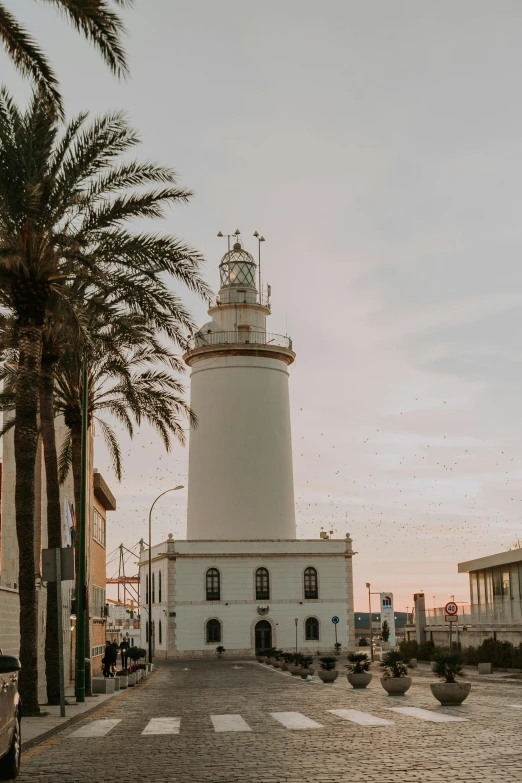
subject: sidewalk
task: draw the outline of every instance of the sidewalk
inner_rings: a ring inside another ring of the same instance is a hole
[[[478,673],[477,667],[473,666],[464,666],[463,671],[466,679],[487,682],[506,682],[511,684],[515,684],[522,681],[513,676],[516,672],[513,670],[508,670],[494,669],[492,673],[487,675],[483,675]],[[432,678],[434,676],[431,670],[431,664],[426,662],[419,662],[416,669],[410,670],[421,674],[429,674]]]
[[[22,717],[22,749],[30,742],[40,736],[66,723],[73,718],[86,712],[112,698],[117,695],[121,695],[120,691],[110,694],[97,694],[91,697],[87,696],[84,703],[76,703],[74,695],[74,686],[70,686],[66,688],[66,705],[65,709],[66,717],[60,717],[60,706],[40,705],[42,713],[49,713],[43,717]]]

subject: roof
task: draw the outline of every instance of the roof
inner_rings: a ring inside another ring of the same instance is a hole
[[[465,573],[514,563],[522,562],[522,549],[514,549],[509,551],[496,554],[464,562],[458,564],[458,573]]]
[[[94,471],[93,476],[93,485],[95,497],[106,511],[110,510],[112,511],[116,509],[116,500],[114,496],[102,476],[98,471]]]

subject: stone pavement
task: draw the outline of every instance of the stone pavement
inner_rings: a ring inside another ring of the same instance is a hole
[[[319,682],[307,683],[282,672],[247,661],[224,660],[162,662],[158,670],[137,688],[117,695],[92,714],[23,754],[20,783],[104,783],[109,779],[143,783],[315,783],[395,783],[522,782],[522,686],[520,682],[474,682],[469,700],[460,708],[440,708],[429,690],[430,677],[413,672],[414,682],[406,697],[388,697],[380,685],[378,669],[368,690],[353,691],[344,677],[330,687]]]

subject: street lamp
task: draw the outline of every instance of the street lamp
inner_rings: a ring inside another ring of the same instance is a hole
[[[370,651],[371,661],[373,662],[374,658],[373,649],[373,625],[372,621],[371,598],[371,584],[366,582],[366,587],[368,588],[369,610],[369,617],[370,639]]]
[[[147,636],[148,646],[148,657],[149,663],[152,663],[152,552],[151,554],[152,546],[152,511],[156,503],[161,497],[169,492],[179,490],[183,488],[183,485],[179,485],[162,492],[154,501],[149,512],[149,543],[148,572],[148,632]]]

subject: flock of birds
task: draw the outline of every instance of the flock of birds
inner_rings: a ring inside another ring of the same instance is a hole
[[[519,459],[506,449],[495,450],[473,438],[452,437],[451,431],[426,438],[405,436],[400,446],[400,427],[393,434],[381,426],[359,438],[347,431],[345,438],[338,427],[315,432],[300,407],[293,416],[294,438],[294,476],[298,537],[317,538],[321,530],[342,538],[350,532],[356,550],[367,557],[388,558],[400,551],[414,557],[444,558],[454,569],[457,562],[509,548],[520,534],[522,514],[522,493],[518,491]],[[175,446],[172,453],[166,454],[150,430],[143,429],[124,450],[124,478],[121,485],[113,487],[119,508],[109,516],[108,537],[111,546],[147,537],[148,508],[156,495],[173,484],[187,484],[188,449]],[[154,509],[154,541],[164,540],[170,532],[178,539],[186,536],[186,489],[165,497]]]

